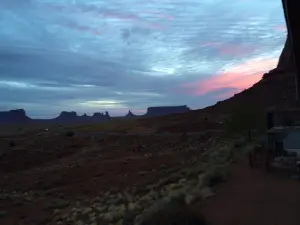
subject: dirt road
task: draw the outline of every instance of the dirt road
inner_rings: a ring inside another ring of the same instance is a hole
[[[234,172],[232,177],[228,183],[224,183],[220,188],[216,196],[208,200],[203,205],[203,212],[211,223],[215,225],[300,225],[300,220],[299,212],[300,206],[300,182],[289,180],[288,177],[277,174],[265,174],[262,170],[250,169],[247,164],[246,159],[233,167]]]

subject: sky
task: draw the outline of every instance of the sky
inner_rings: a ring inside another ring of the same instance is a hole
[[[75,111],[79,114],[107,111],[114,116],[125,115],[130,108],[133,113],[143,114],[149,106],[178,105],[187,105],[193,109],[202,108],[232,96],[236,93],[248,88],[261,79],[263,74],[276,66],[285,41],[286,29],[280,0],[126,0],[0,0],[0,111],[20,108],[24,108],[29,116],[36,118],[51,118],[56,116],[62,111]]]

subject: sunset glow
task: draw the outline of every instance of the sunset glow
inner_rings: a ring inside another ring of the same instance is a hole
[[[0,111],[5,109],[24,108],[30,116],[42,118],[56,116],[63,110],[72,110],[82,113],[92,114],[97,111],[109,110],[114,115],[125,115],[129,109],[133,112],[145,112],[148,106],[187,105],[194,109],[213,104],[218,100],[226,98],[251,86],[259,81],[264,73],[275,67],[286,38],[286,29],[282,7],[280,0],[200,0],[152,0],[148,1],[138,0],[71,0],[0,0]]]
[[[201,96],[213,91],[215,91],[224,88],[231,88],[237,91],[241,91],[250,87],[261,79],[264,73],[275,67],[279,59],[254,59],[243,62],[242,64],[222,69],[224,70],[211,78],[205,80],[201,80],[197,82],[184,84],[183,87],[189,94],[197,95]],[[225,94],[226,98],[230,96],[230,94]]]

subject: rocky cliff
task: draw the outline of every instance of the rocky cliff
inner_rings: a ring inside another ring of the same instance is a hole
[[[289,37],[286,38],[285,44],[279,58],[277,66],[275,68],[264,74],[263,78],[267,78],[269,76],[276,74],[291,72],[293,72],[295,69],[294,63],[291,46],[289,42]]]
[[[294,68],[294,63],[293,59],[292,50],[289,41],[289,37],[287,37],[284,47],[278,61],[277,67],[276,68],[278,72],[285,72],[292,71],[296,68]]]

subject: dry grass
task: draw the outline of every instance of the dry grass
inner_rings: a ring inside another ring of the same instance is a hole
[[[117,121],[112,120],[112,121],[105,122],[100,124],[97,124],[81,125],[69,127],[79,132],[101,132],[122,133],[151,133],[155,132],[155,129],[153,125],[149,124],[150,125],[145,125],[141,124],[140,120],[120,120],[122,121],[116,120]]]
[[[132,221],[127,224],[140,224],[146,218],[167,207],[172,207],[176,204],[181,204],[181,207],[201,201],[214,195],[213,187],[218,183],[223,182],[227,179],[229,166],[233,160],[248,149],[251,145],[242,147],[239,154],[234,153],[235,150],[232,143],[224,143],[226,146],[216,146],[208,151],[204,157],[200,158],[191,166],[175,173],[161,180],[155,184],[146,186],[143,195],[136,195],[130,192],[118,193],[113,193],[107,192],[102,195],[88,201],[80,202],[69,211],[64,211],[63,214],[58,213],[56,219],[64,222],[69,222],[79,224],[94,224],[98,223],[125,224],[127,220]]]

